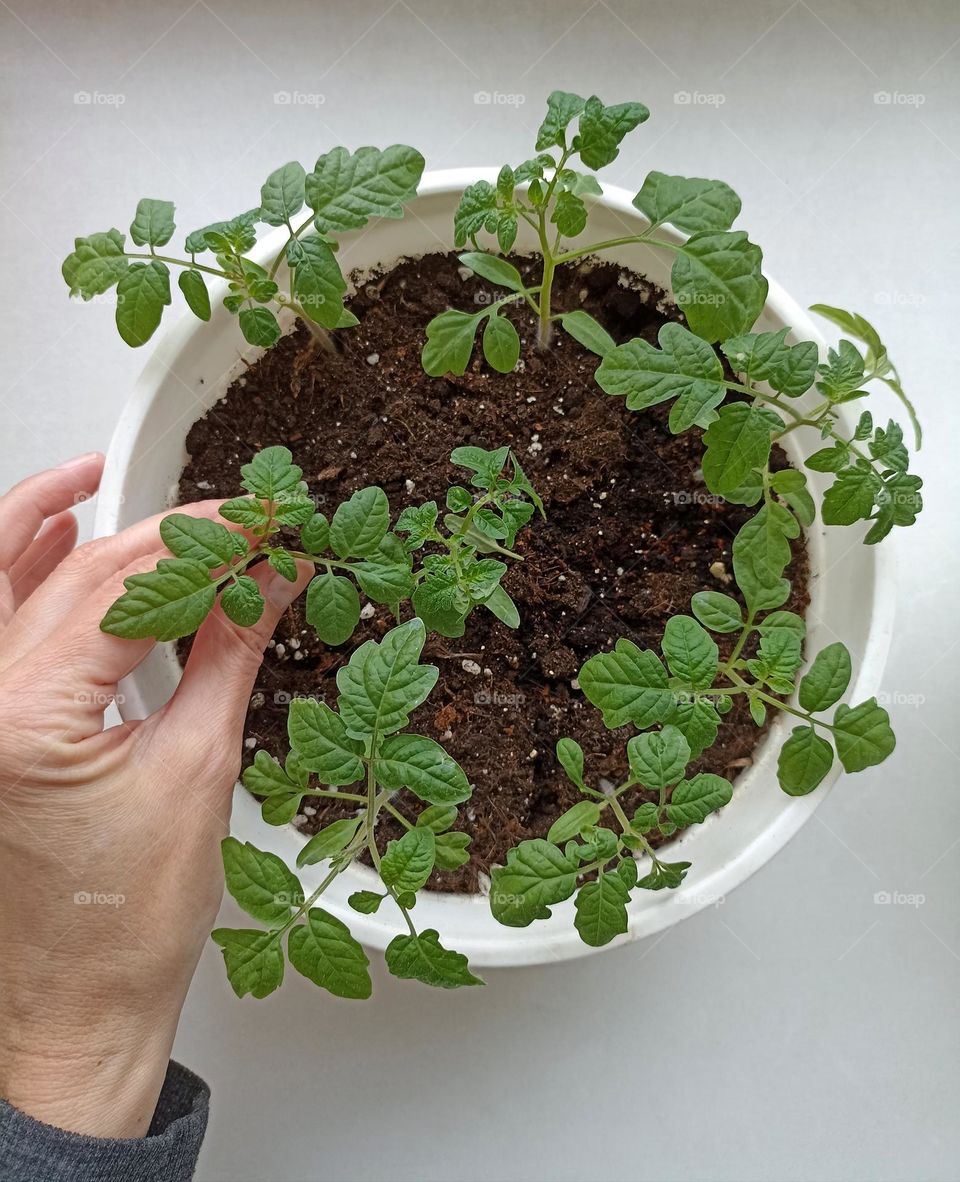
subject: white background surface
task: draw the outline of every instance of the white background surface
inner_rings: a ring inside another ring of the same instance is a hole
[[[291,157],[310,163],[330,146],[409,141],[423,150],[431,167],[517,161],[528,155],[546,92],[557,87],[646,102],[654,114],[604,175],[638,189],[647,169],[727,178],[743,195],[743,224],[764,247],[767,270],[804,304],[819,300],[857,308],[878,324],[924,417],[928,440],[918,461],[928,506],[917,527],[896,537],[901,618],[883,690],[891,696],[899,750],[886,766],[843,780],[793,844],[725,902],[646,942],[560,968],[489,972],[487,988],[450,994],[393,981],[375,964],[375,1000],[367,1005],[334,1001],[292,972],[280,993],[261,1003],[233,999],[214,948],[208,948],[186,1008],[176,1054],[212,1084],[213,1114],[197,1177],[204,1182],[392,1179],[955,1179],[960,1171],[957,1046],[960,952],[956,593],[958,533],[952,496],[959,430],[955,368],[946,361],[957,336],[960,7],[947,3],[688,3],[351,0],[349,4],[164,0],[141,6],[83,0],[0,0],[4,138],[0,206],[4,245],[1,484],[85,449],[103,448],[144,358],[116,338],[110,307],[71,305],[58,270],[75,234],[128,224],[140,195],[174,198],[185,229],[251,206],[266,172]],[[875,903],[876,892],[922,895],[920,905]],[[474,102],[476,93],[523,96],[522,104]],[[278,104],[279,91],[324,98]]]

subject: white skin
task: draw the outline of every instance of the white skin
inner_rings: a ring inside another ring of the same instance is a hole
[[[103,1137],[140,1137],[146,1133],[160,1092],[183,1000],[222,898],[219,844],[228,831],[232,789],[239,770],[244,716],[265,645],[282,614],[310,577],[305,563],[293,585],[262,564],[254,572],[268,605],[258,626],[239,630],[217,608],[201,627],[175,697],[148,719],[104,728],[104,715],[121,679],[145,658],[154,642],[124,640],[101,633],[98,624],[128,575],[152,568],[165,553],[158,538],[160,516],[74,550],[77,530],[70,507],[97,489],[104,458],[94,453],[30,477],[0,498],[0,950],[0,1095],[38,1120],[73,1131]],[[208,502],[179,510],[212,518],[220,502]]]

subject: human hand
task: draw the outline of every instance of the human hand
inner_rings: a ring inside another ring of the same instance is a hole
[[[72,1131],[106,1137],[139,1137],[147,1131],[162,1085],[182,1003],[222,897],[219,843],[227,831],[233,785],[239,772],[243,721],[263,649],[281,615],[310,577],[306,565],[294,585],[263,564],[254,571],[267,605],[256,627],[238,629],[217,608],[199,630],[179,688],[167,705],[145,720],[104,728],[104,711],[114,698],[118,681],[144,659],[154,642],[122,640],[100,632],[100,620],[130,574],[153,567],[164,552],[158,538],[160,516],[74,550],[77,529],[69,506],[97,489],[104,458],[95,453],[26,479],[0,499],[0,948],[0,1094],[33,1117]],[[220,502],[206,502],[180,511],[213,517]]]

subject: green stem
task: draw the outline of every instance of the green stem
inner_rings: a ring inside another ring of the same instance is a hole
[[[681,245],[659,239],[649,237],[650,230],[638,235],[629,235],[606,240],[560,254],[553,260],[557,265],[573,261],[601,251],[623,245],[646,245],[663,247],[677,251],[681,249]]]
[[[220,278],[230,278],[227,272],[191,261],[150,253],[132,253],[126,252],[125,257],[132,259],[140,259],[160,261],[170,265],[179,266],[186,269],[204,272]]]

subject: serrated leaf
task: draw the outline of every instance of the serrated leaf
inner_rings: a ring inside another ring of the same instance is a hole
[[[690,700],[677,702],[664,720],[683,734],[690,746],[692,759],[696,759],[715,742],[720,724],[720,716],[715,706],[709,701],[695,696]]]
[[[591,657],[580,671],[579,679],[582,690],[590,702],[602,711],[605,725],[611,730],[630,722],[642,729],[662,720],[673,707],[673,695],[668,686],[667,674],[656,654],[650,650],[642,650],[625,638],[619,638],[612,652]]]
[[[327,645],[335,646],[343,643],[351,637],[360,619],[360,603],[356,588],[349,578],[327,571],[314,576],[307,588],[305,611],[307,621],[316,631],[320,639]]]
[[[836,642],[827,646],[818,653],[810,668],[800,681],[798,697],[800,707],[808,712],[817,712],[827,709],[839,700],[848,687],[852,673],[851,657],[843,642]]]
[[[659,890],[664,889],[675,889],[681,884],[691,864],[687,862],[668,863],[662,862],[655,862],[650,872],[638,881],[637,886],[641,889]]]
[[[658,790],[676,783],[682,778],[691,757],[690,747],[685,737],[677,727],[668,724],[659,732],[648,732],[632,737],[627,743],[627,753],[632,776],[646,788]]]
[[[492,913],[499,922],[511,927],[525,927],[535,920],[550,918],[549,906],[568,899],[576,888],[580,864],[578,860],[544,839],[522,841],[518,846],[508,851],[506,866],[492,866],[490,899]]]
[[[694,614],[700,622],[712,631],[723,634],[740,631],[744,623],[740,605],[731,596],[715,591],[696,592],[691,599],[691,607]]]
[[[487,320],[482,339],[482,345],[485,359],[496,370],[501,373],[509,373],[513,371],[519,358],[520,348],[520,339],[514,324],[505,317],[492,313]]]
[[[388,499],[380,487],[368,487],[359,490],[337,508],[330,525],[330,543],[333,549],[341,558],[356,557],[368,557],[376,553],[388,530],[390,514]]]
[[[706,232],[695,234],[679,248],[672,270],[672,284],[674,297],[693,332],[708,341],[715,341],[746,332],[758,317],[766,301],[768,285],[761,272],[762,252],[742,231],[732,232]]]
[[[287,729],[292,749],[296,752],[303,767],[318,774],[323,783],[330,786],[341,786],[353,783],[363,778],[364,768],[360,758],[364,752],[363,742],[349,736],[343,719],[324,703],[311,698],[295,698],[289,705]]]
[[[605,357],[616,349],[616,342],[594,318],[581,310],[560,314],[560,323],[565,331],[588,350],[601,357]]]
[[[795,727],[781,750],[778,760],[778,780],[783,791],[792,796],[806,795],[819,785],[830,770],[833,760],[833,751],[829,743],[817,734],[811,726]]]
[[[160,525],[161,540],[175,557],[197,561],[211,569],[230,564],[237,555],[235,540],[236,536],[223,525],[205,518],[195,518],[185,514],[174,513],[164,518]]]
[[[732,785],[724,778],[708,773],[701,773],[688,780],[681,781],[674,789],[666,809],[667,818],[679,827],[700,823],[711,813],[721,808],[729,802],[732,796]]]
[[[580,800],[559,816],[552,824],[547,835],[547,841],[559,846],[574,838],[578,837],[585,828],[595,826],[600,822],[601,810],[598,804],[591,800]]]
[[[388,738],[381,747],[376,764],[377,779],[385,787],[391,789],[408,788],[421,799],[432,804],[457,804],[469,798],[471,792],[470,785],[460,766],[439,744],[424,736],[404,734]]]
[[[144,198],[138,202],[135,218],[130,228],[130,237],[136,245],[162,246],[169,242],[175,230],[174,213],[174,203],[169,201]]]
[[[843,703],[838,706],[833,719],[833,738],[843,767],[848,772],[856,772],[883,762],[894,750],[896,743],[895,735],[890,726],[888,712],[878,705],[875,698],[871,698],[852,708]]]
[[[705,481],[710,490],[721,495],[739,488],[754,470],[762,468],[767,464],[772,446],[772,432],[784,429],[784,424],[780,416],[756,402],[732,402],[722,407],[715,420],[708,427],[704,435],[705,450],[702,466]]]
[[[308,554],[318,555],[329,549],[329,524],[325,516],[321,513],[315,513],[307,523],[302,527],[300,537],[302,547]]]
[[[288,163],[273,171],[261,187],[261,219],[266,223],[273,226],[290,225],[291,219],[303,208],[305,197],[305,169],[296,161]]]
[[[587,208],[581,197],[570,191],[562,191],[556,198],[550,221],[555,224],[560,235],[569,238],[575,237],[582,233],[586,226],[587,220]]]
[[[664,631],[662,648],[672,675],[681,678],[691,689],[706,689],[712,685],[718,669],[719,653],[717,644],[696,620],[687,615],[677,615],[669,619]]]
[[[283,446],[271,446],[258,451],[249,462],[241,467],[242,487],[259,498],[271,502],[280,500],[287,494],[300,491],[303,487],[302,478],[302,469],[293,463],[291,451]]]
[[[400,935],[394,938],[386,949],[385,958],[388,969],[393,976],[402,979],[415,979],[431,986],[446,988],[480,985],[484,982],[469,971],[467,958],[461,954],[446,949],[440,944],[438,931],[428,929],[416,935]]]
[[[283,981],[284,963],[283,952],[275,933],[249,929],[218,928],[211,933],[212,939],[221,948],[229,981],[237,996],[243,998],[247,993],[261,1000],[277,989]]]
[[[156,260],[131,264],[120,277],[117,286],[116,324],[120,335],[125,342],[132,347],[142,346],[153,335],[161,320],[164,307],[171,303],[169,270],[165,264]]]
[[[341,146],[318,158],[314,170],[305,177],[305,200],[314,212],[316,228],[323,233],[337,233],[362,227],[372,217],[401,218],[403,204],[415,197],[425,163],[422,155],[412,147],[397,144],[382,150],[372,147],[362,147],[352,154]]]
[[[249,842],[243,843],[232,837],[226,837],[221,844],[226,888],[233,898],[249,915],[267,924],[278,925],[286,921],[302,896],[301,886],[297,878],[277,855],[258,849]]]
[[[565,141],[565,132],[571,121],[577,117],[584,108],[585,100],[576,94],[556,90],[547,97],[547,113],[538,131],[535,147],[537,152],[541,152],[554,146],[562,146]]]
[[[880,480],[869,468],[851,467],[839,472],[834,482],[824,493],[822,508],[823,523],[830,525],[850,525],[870,517],[873,510],[875,495]]]
[[[291,240],[286,247],[287,260],[292,269],[292,290],[297,303],[312,320],[324,327],[333,329],[339,327],[344,309],[342,300],[347,287],[335,254],[329,244],[316,234],[301,239]]]
[[[124,254],[125,238],[116,228],[76,239],[74,251],[64,260],[61,271],[71,296],[79,296],[86,301],[107,291],[118,282],[130,265]]]
[[[619,154],[619,146],[626,134],[634,129],[649,117],[649,110],[637,101],[606,106],[594,95],[586,100],[579,118],[579,133],[575,141],[582,162],[591,169],[598,169],[612,163]]]
[[[252,764],[243,770],[242,779],[245,788],[251,793],[261,796],[283,795],[300,792],[300,785],[291,778],[277,760],[261,749],[257,751]]]
[[[178,285],[191,311],[202,321],[209,321],[211,316],[211,307],[209,295],[202,274],[196,270],[190,269],[181,271],[178,277]]]
[[[257,623],[263,614],[265,602],[258,584],[251,576],[240,575],[223,590],[220,602],[223,612],[232,621],[240,627],[251,627]]]
[[[454,218],[454,245],[458,248],[462,247],[468,239],[473,240],[483,229],[492,232],[496,229],[499,219],[497,190],[488,181],[480,181],[466,187],[460,199]]]
[[[372,993],[372,984],[368,969],[369,961],[360,944],[354,939],[346,925],[334,916],[320,908],[312,908],[307,913],[306,924],[295,926],[288,937],[288,953],[291,965],[306,977],[335,996],[352,999],[367,999]]]
[[[597,383],[608,395],[625,396],[627,409],[638,410],[673,399],[669,423],[671,432],[680,433],[694,425],[707,426],[717,418],[716,410],[725,396],[722,364],[711,346],[679,324],[669,322],[661,327],[658,335],[659,349],[637,337],[605,354],[596,372]]]
[[[433,870],[435,862],[435,847],[436,837],[428,827],[414,827],[403,834],[400,839],[389,841],[381,860],[380,874],[384,884],[399,893],[418,891],[426,882]]]
[[[815,379],[818,360],[818,348],[814,342],[806,341],[791,346],[786,343],[787,327],[775,332],[742,335],[725,340],[721,347],[736,372],[745,376],[748,381],[765,381],[776,391],[791,397],[799,397],[811,388]]]
[[[332,858],[341,853],[353,840],[362,822],[362,818],[358,816],[337,820],[320,830],[310,838],[297,855],[297,866],[313,865]]]
[[[800,531],[797,521],[788,510],[772,501],[762,507],[738,532],[733,542],[733,563],[736,582],[753,611],[779,607],[789,595],[790,585],[782,576],[792,557],[789,540],[798,536]]]
[[[436,837],[436,865],[438,869],[447,871],[455,869],[467,863],[470,857],[467,848],[471,841],[470,835],[460,832],[439,833]]]
[[[600,875],[598,879],[581,887],[575,901],[576,914],[575,926],[583,942],[593,947],[601,947],[610,942],[615,936],[626,932],[628,927],[626,906],[629,900],[629,889],[617,872],[607,872]]]
[[[270,518],[269,512],[260,500],[254,497],[238,497],[225,502],[219,509],[220,516],[229,521],[251,530],[259,530],[266,526]]]
[[[159,642],[177,639],[195,632],[212,609],[216,600],[216,586],[211,580],[208,567],[203,563],[188,559],[160,559],[155,570],[131,576],[124,580],[125,593],[109,608],[100,625],[102,631],[127,639],[154,639]]]
[[[347,665],[337,672],[337,682],[340,693],[340,712],[351,735],[364,740],[375,732],[382,736],[394,733],[407,725],[410,713],[427,698],[438,678],[437,666],[418,664],[427,632],[421,619],[413,619],[389,631],[380,642],[368,641],[355,651]]]
[[[426,333],[427,338],[421,357],[423,369],[430,376],[439,377],[449,372],[459,376],[464,373],[472,355],[477,328],[485,312],[471,314],[455,310],[449,310],[436,316],[427,324]]]
[[[740,212],[741,203],[737,194],[722,181],[669,175],[653,170],[647,176],[640,191],[633,199],[632,204],[647,216],[652,223],[669,223],[685,233],[691,234],[703,231],[727,231]]]
[[[371,599],[380,604],[394,605],[410,597],[415,587],[410,560],[403,546],[396,537],[388,534],[383,540],[379,552],[353,566],[353,572],[362,590]]]

